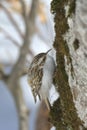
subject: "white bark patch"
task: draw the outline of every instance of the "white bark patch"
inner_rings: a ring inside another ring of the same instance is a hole
[[[68,17],[69,11],[70,6],[68,5],[67,5],[64,7],[65,11],[65,16]]]
[[[86,127],[87,127],[87,0],[77,0],[76,5],[76,11],[75,16],[72,16],[72,18],[68,18],[67,21],[69,28],[68,33],[67,31],[65,35],[63,35],[65,41],[66,41],[69,48],[71,57],[72,59],[72,63],[74,70],[74,79],[72,80],[70,69],[71,65],[69,64],[67,64],[67,58],[65,55],[65,68],[68,75],[68,77],[69,83],[72,89],[72,91],[74,98],[75,104],[78,111],[78,113],[80,117],[84,122]],[[76,38],[78,40],[80,44],[79,43],[79,47],[76,51],[75,48],[74,50],[73,43]]]

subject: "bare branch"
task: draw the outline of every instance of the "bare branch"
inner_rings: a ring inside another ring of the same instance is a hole
[[[23,72],[22,70],[21,76],[23,76],[27,74],[28,72],[28,67],[26,67],[28,66],[24,67]]]
[[[19,43],[13,38],[12,39],[12,35],[11,37],[9,33],[8,35],[8,33],[4,28],[0,27],[1,30],[4,34],[6,38],[12,41],[12,43],[13,43],[18,47],[20,47]]]
[[[26,6],[24,0],[19,0],[21,4],[22,8],[22,15],[25,21],[26,19]]]
[[[30,48],[29,50],[29,53],[33,58],[34,56],[33,50],[32,52]]]
[[[36,124],[36,130],[50,130],[53,125],[49,120],[50,118],[50,111],[48,111],[47,107],[44,101],[42,101],[40,105],[39,109],[37,113]]]
[[[3,65],[4,66],[1,62],[0,64],[0,80],[2,80],[6,81],[8,78],[10,76],[5,74],[3,69],[4,69]]]
[[[23,99],[23,97],[21,91],[20,93],[21,89],[19,86],[19,80],[21,76],[21,74],[24,68],[24,64],[25,62],[26,56],[29,52],[29,44],[31,40],[31,37],[34,33],[34,29],[32,31],[32,27],[34,28],[35,20],[36,13],[37,11],[38,0],[33,0],[33,3],[37,4],[36,5],[33,10],[33,8],[31,9],[31,13],[34,17],[34,18],[30,18],[30,19],[26,21],[26,28],[24,40],[23,44],[20,50],[20,55],[16,64],[15,64],[11,73],[11,76],[9,78],[7,84],[8,82],[8,87],[10,91],[11,91],[13,95],[17,106],[19,117],[20,126],[20,130],[28,130],[28,125],[27,123],[28,119],[28,115],[26,111],[26,106]],[[25,106],[25,111],[21,108],[24,108]]]
[[[34,30],[32,32],[32,27],[34,27],[35,21],[35,16],[37,15],[35,15],[37,11],[38,0],[33,0],[32,4],[35,6],[32,6],[31,12],[30,16],[33,17],[29,19],[31,20],[27,21],[29,23],[25,26],[27,26],[26,29],[26,34],[24,39],[24,43],[22,47],[21,46],[21,51],[18,61],[15,65],[12,72],[11,76],[9,80],[9,82],[13,82],[12,81],[14,82],[14,79],[18,79],[16,81],[20,78],[20,72],[23,70],[24,66],[23,66],[25,62],[26,56],[29,52],[29,45],[31,38],[32,34],[33,36]],[[30,26],[31,24],[32,22],[32,26]],[[16,76],[15,78],[13,77]]]
[[[23,40],[24,36],[16,21],[13,17],[11,13],[12,12],[8,12],[10,11],[1,3],[0,4],[0,8],[1,6],[3,10],[4,10],[10,21],[14,26],[17,31]]]
[[[29,11],[28,18],[29,20],[33,22],[35,18],[35,17],[37,14],[38,7],[39,3],[39,0],[32,0],[31,10]],[[37,11],[36,9],[37,7]],[[37,3],[38,3],[38,4],[37,5]],[[30,20],[30,19],[31,19],[32,20]]]
[[[32,34],[33,36],[34,30],[32,32],[32,28],[33,26],[34,28],[35,20],[35,16],[37,15],[35,15],[37,11],[38,0],[33,0],[32,3],[32,5],[35,5],[33,6],[32,7],[30,16],[33,18],[28,19],[30,20],[26,22],[28,23],[26,26],[26,34],[24,39],[24,43],[22,47],[21,48],[20,56],[19,57],[18,61],[15,65],[14,67],[10,78],[9,81],[10,85],[12,82],[12,87],[14,83],[15,85],[15,79],[16,81],[20,78],[20,74],[24,67],[24,63],[25,63],[26,56],[29,52],[29,45],[31,38]],[[31,25],[32,22],[32,26]]]
[[[3,80],[4,82],[8,82],[7,81],[9,77],[9,75],[4,74],[1,70],[0,72],[0,80]]]
[[[14,83],[14,89],[11,91],[13,95],[16,105],[18,113],[19,119],[19,130],[29,130],[28,125],[29,115],[29,111],[26,105],[23,95],[20,84],[19,83],[16,87]]]

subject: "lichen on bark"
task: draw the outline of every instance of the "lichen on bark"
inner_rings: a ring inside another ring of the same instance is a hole
[[[70,18],[71,16],[71,15],[75,13],[75,4],[76,0],[53,0],[51,4],[51,10],[55,15],[54,21],[55,23],[55,30],[56,34],[54,43],[54,47],[56,51],[56,59],[57,65],[55,79],[56,83],[58,86],[58,91],[60,95],[60,101],[58,100],[55,102],[53,108],[51,110],[52,121],[56,127],[57,130],[80,130],[80,126],[82,126],[82,122],[79,118],[77,114],[75,106],[73,102],[73,98],[68,81],[68,77],[65,70],[65,65],[64,56],[66,56],[69,63],[72,64],[71,62],[72,62],[70,55],[68,46],[66,42],[63,37],[64,34],[68,31],[69,27],[67,23],[67,20],[69,16]],[[65,8],[64,10],[65,5],[68,5],[69,3],[69,8],[68,17],[67,17],[65,17]],[[57,108],[58,107],[60,108]],[[59,110],[61,111],[58,111]]]

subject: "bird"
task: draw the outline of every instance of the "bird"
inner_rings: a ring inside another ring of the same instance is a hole
[[[48,54],[52,49],[51,49],[46,52],[40,53],[35,56],[32,61],[29,67],[28,72],[28,82],[31,88],[32,93],[34,98],[35,104],[37,100],[36,99],[37,95],[38,96],[40,100],[44,101],[49,111],[50,109],[50,104],[48,99],[49,97],[49,93],[50,89],[52,86],[53,81],[53,77],[55,70],[55,62],[53,57]]]

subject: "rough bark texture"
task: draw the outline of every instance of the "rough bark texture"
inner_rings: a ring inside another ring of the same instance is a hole
[[[69,27],[67,23],[67,18],[71,16],[75,11],[75,0],[53,0],[51,4],[51,9],[54,14],[55,12],[55,19],[54,17],[55,23],[55,29],[56,35],[54,43],[54,47],[56,51],[56,58],[57,66],[55,78],[56,83],[58,86],[58,91],[60,95],[60,99],[56,101],[51,111],[52,120],[57,129],[58,130],[80,130],[80,126],[82,126],[82,122],[81,121],[78,117],[75,106],[73,102],[73,98],[68,81],[68,77],[65,70],[65,65],[64,56],[66,56],[68,60],[69,61],[67,62],[72,64],[72,61],[69,53],[69,49],[67,44],[66,41],[64,41],[63,35],[68,31]],[[69,2],[70,7],[68,16],[66,19],[65,14],[64,6],[68,4]],[[73,66],[71,71],[73,72]]]

